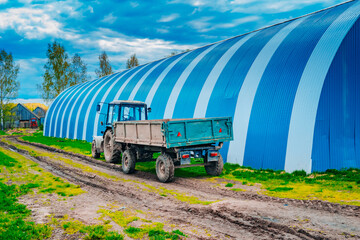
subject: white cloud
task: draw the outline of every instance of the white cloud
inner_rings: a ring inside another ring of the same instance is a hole
[[[212,24],[208,21],[210,21],[215,17],[203,17],[192,21],[189,21],[187,24],[191,26],[193,28],[200,31],[203,29],[207,28]]]
[[[151,62],[170,54],[170,52],[175,51],[181,51],[187,49],[192,49],[198,46],[193,45],[182,45],[176,44],[171,41],[166,41],[159,39],[139,38],[135,38],[124,36],[119,36],[115,37],[104,37],[96,42],[101,50],[114,53],[122,53],[120,54],[113,54],[118,57],[110,59],[113,61],[117,61],[124,64],[127,59],[131,54],[136,53],[141,63]]]
[[[111,13],[107,15],[106,15],[101,22],[112,24],[117,20],[117,17],[113,16],[113,14]]]
[[[159,22],[170,22],[178,18],[179,16],[179,14],[174,13],[174,14],[163,16],[157,21]]]
[[[49,15],[44,13],[44,11],[38,9],[20,8],[13,8],[6,11],[0,12],[0,29],[6,30],[10,28],[15,30],[19,34],[24,36],[29,39],[41,39],[48,35],[55,36],[59,35],[61,31],[61,24],[58,22],[52,19]]]
[[[7,0],[0,0],[0,4],[3,4],[7,3]]]
[[[249,13],[259,13],[260,10],[263,13],[278,13],[291,11],[296,9],[300,9],[306,6],[316,4],[321,4],[329,6],[334,4],[337,1],[333,0],[296,0],[298,1],[280,0],[276,1],[268,0],[257,1],[255,2],[247,1],[246,3],[242,3],[238,0],[234,0],[232,3],[233,7],[231,10],[232,12]]]
[[[169,33],[169,30],[164,28],[157,28],[156,31],[163,34],[168,33]]]
[[[139,4],[140,3],[131,1],[130,4],[133,8],[135,8],[139,6]]]
[[[316,4],[320,3],[328,6],[339,1],[333,0],[295,0],[297,1],[289,0],[276,0],[278,1],[270,0],[216,0],[218,1],[210,0],[173,0],[169,3],[183,3],[188,4],[199,9],[208,8],[221,12],[232,11],[232,12],[251,13],[256,13],[263,12],[274,13],[285,12],[290,11],[296,9],[300,9],[307,5]]]
[[[89,6],[88,9],[90,12],[90,13],[94,13],[94,10],[92,6]]]
[[[43,99],[39,98],[33,98],[27,99],[21,98],[17,98],[12,100],[11,101],[11,102],[16,103],[39,103],[43,104],[47,106],[48,106],[52,103],[46,103]]]
[[[33,2],[30,0],[23,0],[25,7],[15,8],[10,8],[0,11],[0,30],[14,29],[20,36],[23,36],[28,39],[43,39],[49,36],[57,38],[62,38],[68,40],[74,39],[79,37],[74,30],[63,29],[62,18],[80,18],[82,14],[77,9],[82,5],[76,0],[69,0],[62,2],[53,2],[46,4],[41,4],[26,5]]]

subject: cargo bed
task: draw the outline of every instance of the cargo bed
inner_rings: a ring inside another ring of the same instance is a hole
[[[214,118],[182,119],[145,120],[141,121],[132,121],[116,122],[114,123],[115,135],[115,141],[118,142],[135,144],[170,148],[188,146],[208,144],[233,140],[232,125],[232,121],[231,117],[218,117]]]

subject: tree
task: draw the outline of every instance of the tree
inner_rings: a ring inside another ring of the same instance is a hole
[[[106,76],[113,73],[112,68],[110,64],[110,62],[107,55],[105,51],[103,53],[99,55],[99,65],[100,63],[99,69],[96,69],[95,72],[96,76],[99,78]]]
[[[127,61],[126,65],[127,69],[133,68],[134,67],[139,66],[139,64],[138,60],[136,56],[136,54],[133,54]]]
[[[79,55],[80,54],[75,53],[71,60],[71,75],[70,84],[71,86],[90,80],[90,78],[87,74],[87,65],[84,63]]]
[[[72,77],[71,64],[67,53],[65,49],[61,44],[56,41],[48,44],[48,49],[46,54],[48,59],[46,64],[44,66],[45,72],[43,76],[43,83],[37,87],[41,90],[42,97],[45,101],[49,102],[57,96],[64,90],[69,87],[73,85],[72,80],[71,82]]]
[[[5,50],[1,50],[0,53],[0,113],[1,129],[3,130],[6,122],[10,119],[12,115],[10,105],[11,107],[10,100],[16,98],[18,94],[18,91],[20,84],[17,80],[16,81],[20,67],[19,64],[15,64],[13,57],[11,53],[7,53]]]

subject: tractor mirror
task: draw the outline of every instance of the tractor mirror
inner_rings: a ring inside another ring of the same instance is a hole
[[[96,107],[96,111],[99,112],[101,107],[99,103]]]
[[[151,107],[150,107],[147,109],[148,113],[152,112],[151,111]]]

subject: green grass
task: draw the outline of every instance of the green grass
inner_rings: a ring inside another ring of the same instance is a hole
[[[227,183],[225,186],[225,187],[229,187],[230,188],[234,186],[235,185],[231,183]]]
[[[343,204],[348,204],[360,206],[360,170],[351,168],[342,170],[335,170],[331,169],[324,172],[315,172],[307,175],[305,171],[295,171],[292,173],[287,173],[283,171],[275,171],[270,169],[260,170],[249,168],[239,166],[239,165],[226,163],[224,166],[224,170],[220,178],[238,181],[245,185],[253,185],[258,184],[262,189],[260,193],[271,196],[285,198],[304,199],[302,200],[311,199],[318,199]]]
[[[178,229],[170,232],[164,231],[164,224],[159,222],[153,222],[146,219],[143,219],[137,216],[137,212],[127,209],[128,210],[113,211],[114,208],[118,208],[118,206],[110,205],[110,209],[103,208],[97,211],[102,214],[98,220],[103,220],[105,224],[109,223],[106,219],[110,218],[114,223],[118,225],[124,229],[124,233],[131,238],[138,239],[144,239],[160,240],[171,239],[175,240],[187,236]],[[135,227],[131,226],[131,224],[136,221],[140,227]]]
[[[21,240],[32,239],[42,239],[49,238],[51,235],[52,229],[50,225],[46,224],[36,224],[33,222],[25,220],[30,216],[31,212],[26,206],[17,202],[17,198],[30,192],[35,188],[39,187],[39,184],[35,183],[31,183],[18,185],[6,185],[3,181],[7,179],[2,178],[0,183],[0,239],[17,239]],[[0,165],[4,166],[8,168],[12,168],[19,162],[7,156],[0,152]]]
[[[0,239],[17,239],[21,240],[32,239],[43,239],[51,237],[52,229],[49,224],[36,224],[30,221],[27,221],[26,218],[30,216],[31,212],[26,206],[17,202],[17,197],[27,194],[31,189],[35,187],[34,185],[25,184],[17,186],[18,185],[7,185],[1,182],[0,183]]]
[[[268,169],[262,169],[258,170],[250,168],[243,167],[236,164],[231,164],[225,163],[223,172],[218,178],[238,181],[244,185],[257,186],[261,189],[260,194],[283,198],[308,199],[316,199],[345,204],[360,205],[360,169],[328,170],[325,172],[316,172],[309,175],[304,171],[296,171],[292,173],[287,173],[283,171],[276,171]],[[46,137],[42,136],[42,132],[38,132],[30,136],[26,136],[22,139],[32,142],[37,142],[75,152],[86,155],[91,155],[91,144],[83,141]],[[216,178],[207,175],[204,167],[192,167],[186,168],[176,169],[175,176],[187,178],[202,177],[212,180]],[[142,171],[150,172],[156,175],[155,162],[140,162],[136,164],[136,169]],[[199,163],[199,159],[193,159],[192,164]],[[169,195],[166,192],[161,194]],[[157,153],[153,155],[157,158]],[[242,192],[242,189],[237,190]]]
[[[83,223],[77,220],[69,219],[67,215],[65,217],[61,219],[57,219],[53,218],[51,219],[51,223],[56,226],[61,228],[65,231],[67,235],[81,234],[82,238],[80,239],[93,240],[122,240],[123,236],[120,234],[114,231],[110,231],[108,230],[112,227],[111,226],[107,224],[102,225],[98,224],[96,225],[86,225]]]
[[[0,147],[0,173],[1,181],[5,183],[10,181],[19,184],[30,183],[38,185],[36,190],[40,193],[56,193],[60,196],[72,196],[84,193],[80,186],[72,184],[60,178],[55,176],[51,173],[40,168],[38,164],[31,161],[27,159],[18,153],[7,150]]]
[[[5,131],[1,130],[0,131],[0,136],[3,135],[8,135]]]
[[[45,239],[51,237],[53,226],[63,228],[68,235],[76,233],[80,233],[83,239],[96,239],[121,240],[124,236],[112,231],[107,230],[112,227],[108,225],[86,225],[76,220],[70,221],[67,219],[58,224],[60,221],[53,221],[47,224],[36,224],[28,220],[31,212],[25,205],[17,203],[17,197],[31,193],[43,194],[52,193],[57,193],[60,197],[68,196],[72,196],[80,194],[84,191],[77,186],[69,183],[60,178],[55,176],[48,172],[43,170],[36,164],[16,153],[0,148],[0,240],[11,239],[27,240],[28,239]],[[10,181],[17,184],[9,185],[4,184]]]
[[[62,138],[48,137],[43,136],[43,132],[42,131],[38,131],[31,135],[22,137],[23,140],[30,142],[40,143],[49,146],[81,154],[89,156],[91,156],[91,143],[85,141]]]

